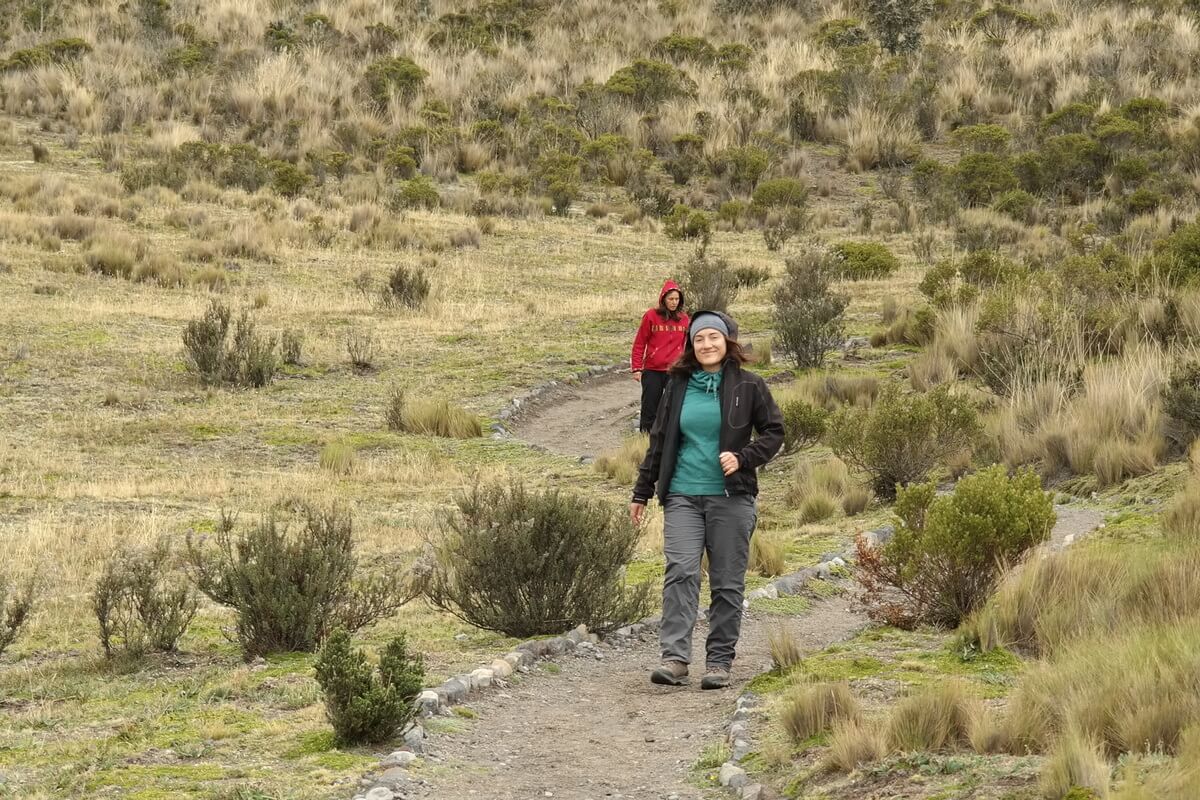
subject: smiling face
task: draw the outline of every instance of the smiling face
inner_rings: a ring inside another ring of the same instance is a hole
[[[718,371],[725,358],[727,351],[726,337],[718,330],[711,328],[705,328],[697,332],[691,341],[698,361],[703,369],[710,372]]]
[[[663,299],[664,304],[667,310],[673,312],[679,308],[681,297],[680,292],[673,290],[665,295]]]

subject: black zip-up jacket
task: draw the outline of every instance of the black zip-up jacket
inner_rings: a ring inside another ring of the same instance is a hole
[[[724,364],[720,393],[721,421],[719,436],[719,452],[733,452],[739,460],[739,471],[725,477],[726,494],[758,494],[757,469],[771,460],[781,448],[784,440],[782,415],[764,380],[733,361]],[[660,503],[665,503],[676,465],[680,440],[680,417],[689,375],[672,375],[663,394],[651,432],[647,454],[641,464],[632,502],[644,504],[656,493]],[[752,431],[758,435],[752,440]]]

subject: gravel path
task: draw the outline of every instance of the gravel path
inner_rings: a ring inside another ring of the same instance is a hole
[[[626,435],[633,432],[640,405],[640,385],[624,373],[618,373],[574,387],[565,387],[541,400],[523,413],[513,426],[513,432],[516,437],[552,452],[572,457],[590,456],[594,457],[619,446]]]
[[[518,800],[547,797],[589,800],[608,798],[697,800],[719,796],[692,783],[692,767],[706,748],[724,740],[723,730],[743,685],[771,665],[766,633],[775,625],[787,625],[805,651],[815,651],[852,636],[866,621],[848,608],[846,599],[837,598],[818,602],[805,614],[784,617],[752,614],[745,621],[731,687],[722,691],[701,691],[697,675],[690,686],[675,688],[650,685],[647,674],[658,664],[658,644],[652,633],[618,646],[601,646],[602,661],[591,655],[565,657],[558,675],[535,670],[515,685],[491,693],[469,704],[478,715],[463,733],[434,735],[428,743],[431,759],[437,759],[424,796],[452,800],[471,797]],[[706,625],[697,625],[695,648],[702,654]]]

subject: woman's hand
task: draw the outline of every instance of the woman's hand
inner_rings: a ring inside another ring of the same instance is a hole
[[[740,467],[740,463],[736,455],[731,452],[721,452],[719,459],[724,475],[727,476],[731,475],[738,471]]]
[[[643,520],[646,507],[645,503],[637,503],[635,502],[630,504],[630,513],[632,522],[636,526],[640,526]]]
[[[632,379],[635,381],[640,382],[642,378],[642,371],[634,371],[632,374]]]

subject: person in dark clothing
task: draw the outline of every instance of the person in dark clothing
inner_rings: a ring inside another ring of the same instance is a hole
[[[740,629],[750,539],[757,520],[757,470],[777,454],[783,443],[783,417],[763,378],[743,368],[748,359],[737,342],[737,325],[729,316],[715,312],[698,312],[691,323],[684,353],[670,372],[632,497],[631,517],[639,525],[650,497],[656,496],[664,508],[664,552],[666,559],[660,641],[663,664],[649,676],[655,684],[680,685],[687,681],[700,586],[702,556],[708,553],[711,596],[703,689],[727,687]]]
[[[634,341],[631,357],[631,370],[634,379],[640,381],[642,390],[639,431],[650,432],[658,405],[667,381],[667,371],[683,352],[690,319],[684,311],[684,299],[682,291],[674,281],[667,280],[660,291],[658,306],[645,311]]]

